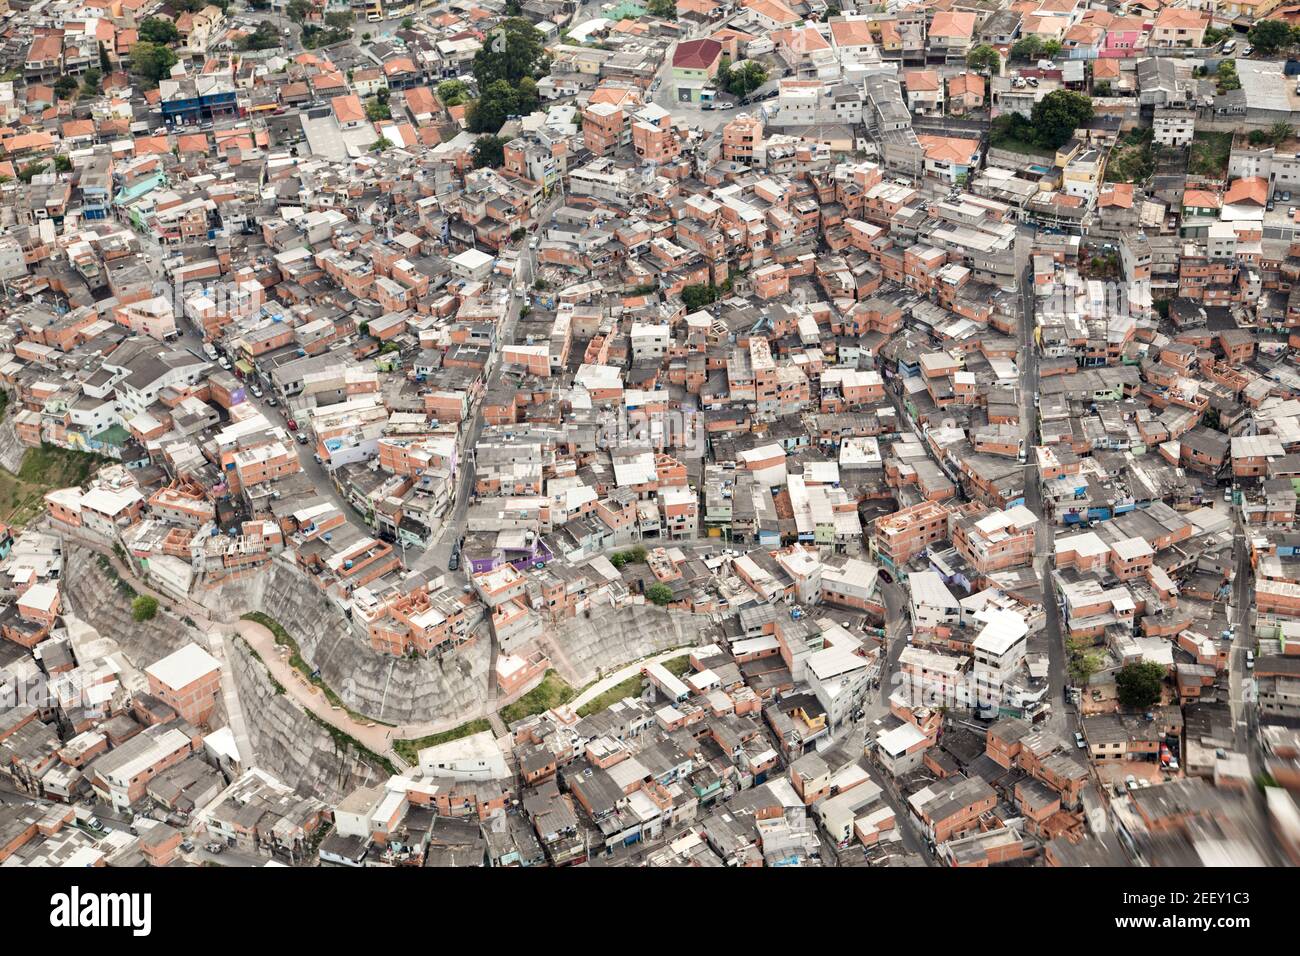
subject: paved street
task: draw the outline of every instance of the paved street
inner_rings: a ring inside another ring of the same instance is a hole
[[[1039,351],[1034,336],[1035,323],[1033,278],[1030,257],[1035,229],[1021,225],[1017,232],[1015,250],[1017,275],[1020,279],[1022,306],[1019,364],[1021,413],[1026,449],[1026,466],[1024,470],[1025,506],[1040,518],[1035,550],[1034,567],[1041,582],[1046,613],[1045,627],[1036,640],[1031,639],[1031,650],[1040,650],[1045,642],[1048,659],[1048,677],[1051,711],[1046,726],[1062,737],[1070,737],[1075,729],[1067,712],[1065,697],[1067,662],[1059,611],[1051,576],[1051,554],[1055,527],[1052,519],[1046,515],[1041,495],[1033,449],[1038,440],[1036,395],[1039,387]]]

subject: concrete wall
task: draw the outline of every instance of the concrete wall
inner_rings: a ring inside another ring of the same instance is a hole
[[[64,576],[62,582],[64,597],[73,614],[93,627],[103,636],[116,641],[133,666],[142,669],[193,641],[206,647],[206,641],[201,634],[161,607],[153,620],[136,622],[131,615],[131,598],[119,591],[115,580],[102,569],[98,555],[89,549],[73,544],[65,537]]]
[[[209,607],[239,614],[258,609],[277,620],[298,643],[302,656],[350,709],[387,723],[400,724],[480,717],[486,712],[490,647],[486,633],[471,647],[449,653],[442,659],[396,658],[375,652],[353,629],[339,608],[325,597],[302,571],[278,559],[268,572],[242,579],[193,596]]]
[[[314,720],[285,694],[277,692],[265,667],[242,640],[236,637],[225,642],[241,707],[247,716],[250,739],[257,754],[257,765],[295,788],[301,794],[314,796],[332,805],[357,787],[374,784],[387,779],[388,773],[381,767],[371,765],[355,750],[339,744],[325,728]]]
[[[598,670],[608,673],[636,660],[675,647],[699,643],[701,628],[710,623],[709,618],[677,611],[666,611],[652,604],[613,608],[594,608],[590,619],[580,615],[566,622],[560,627],[547,629],[540,643],[547,652],[560,675],[572,686],[581,687],[598,678]]]

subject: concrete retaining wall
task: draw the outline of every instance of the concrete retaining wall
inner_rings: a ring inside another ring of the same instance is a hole
[[[387,770],[370,763],[356,750],[339,743],[331,734],[283,693],[278,693],[265,667],[242,640],[236,637],[225,642],[242,710],[249,716],[248,727],[250,738],[258,758],[258,765],[301,793],[333,804],[357,787],[376,783],[388,778]]]

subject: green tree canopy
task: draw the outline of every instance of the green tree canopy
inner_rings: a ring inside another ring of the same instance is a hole
[[[1086,95],[1069,90],[1059,89],[1050,93],[1036,104],[1032,111],[1032,121],[1039,145],[1055,149],[1068,142],[1076,129],[1092,120],[1093,110],[1091,99]]]
[[[150,620],[156,616],[159,604],[156,598],[146,595],[139,595],[133,600],[131,608],[133,619],[138,622],[142,622]]]
[[[1278,20],[1265,20],[1255,23],[1248,32],[1249,41],[1256,51],[1266,55],[1275,53],[1292,45],[1295,41],[1293,30],[1286,22]]]
[[[1165,668],[1158,663],[1147,661],[1127,664],[1116,674],[1116,684],[1119,701],[1123,706],[1136,709],[1148,708],[1161,700],[1165,673]]]
[[[719,298],[719,291],[714,285],[698,284],[684,287],[681,294],[686,308],[693,312],[713,303]]]
[[[677,17],[676,0],[650,0],[646,7],[646,12],[652,16],[664,19],[675,20]]]
[[[469,89],[463,81],[453,79],[444,81],[437,86],[437,94],[445,106],[450,107],[462,104],[470,99]]]
[[[535,81],[530,77],[524,77],[516,85],[504,80],[496,80],[483,89],[481,97],[471,105],[468,114],[468,124],[471,132],[496,133],[511,115],[525,115],[535,110],[540,102]]]
[[[526,19],[515,17],[506,20],[489,31],[483,45],[475,55],[472,70],[481,91],[496,81],[503,80],[513,86],[525,77],[539,77],[545,74],[544,64],[545,60],[542,34]]]
[[[253,33],[240,38],[238,45],[240,50],[245,51],[272,49],[280,46],[281,42],[279,29],[269,21],[261,21]]]
[[[645,590],[645,596],[651,601],[661,607],[666,605],[671,601],[673,596],[670,588],[662,583],[655,583]]]
[[[138,27],[138,33],[139,39],[164,45],[176,42],[180,35],[176,26],[172,21],[158,17],[150,17],[143,20]]]
[[[969,51],[967,58],[967,65],[971,70],[992,75],[999,73],[1001,64],[1001,58],[997,50],[988,44],[982,44]]]
[[[1042,41],[1035,35],[1031,34],[1016,41],[1011,48],[1008,59],[1023,61],[1036,60],[1042,55],[1043,49]]]
[[[504,161],[504,147],[507,141],[503,138],[493,135],[484,135],[476,139],[473,148],[473,164],[475,168],[489,167],[494,168],[501,166]]]
[[[132,47],[129,60],[131,71],[151,85],[155,85],[163,78],[168,76],[171,68],[177,61],[176,55],[170,48],[145,41],[139,41]]]
[[[73,96],[79,88],[79,84],[76,78],[70,75],[65,74],[58,79],[53,85],[54,92],[59,99],[67,99]]]
[[[727,91],[738,97],[745,97],[763,85],[768,80],[768,74],[765,68],[759,63],[755,61],[749,61],[727,72]]]

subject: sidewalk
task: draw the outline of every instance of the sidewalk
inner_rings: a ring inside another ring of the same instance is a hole
[[[389,739],[393,729],[379,724],[358,723],[346,710],[333,706],[321,690],[308,682],[300,672],[289,664],[286,656],[282,656],[271,632],[261,624],[241,619],[235,623],[235,629],[257,653],[271,674],[285,688],[285,693],[304,708],[325,722],[355,739],[372,751],[392,759],[396,756],[392,751]]]
[[[694,645],[683,645],[630,664],[591,685],[568,704],[574,711],[599,695],[638,674],[644,666],[653,663],[658,663],[687,654]]]

